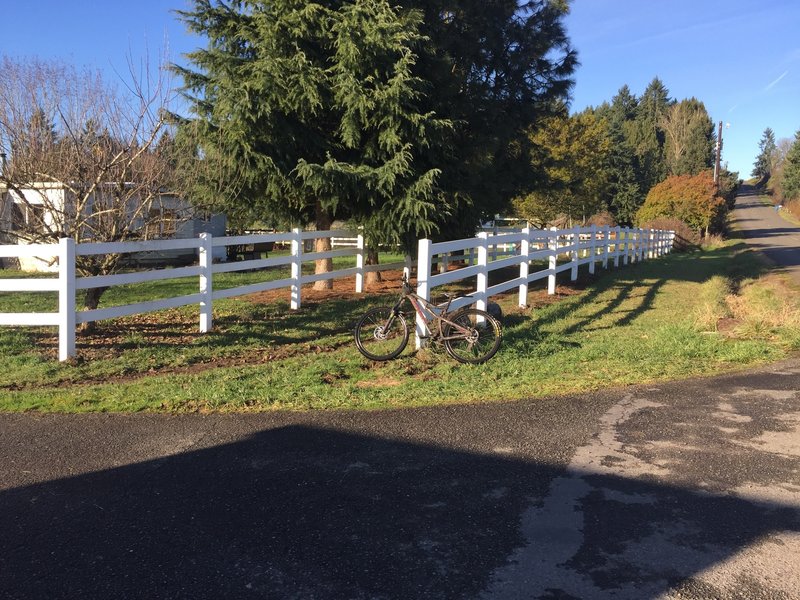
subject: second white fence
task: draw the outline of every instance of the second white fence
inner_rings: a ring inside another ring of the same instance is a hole
[[[580,265],[588,264],[589,273],[593,275],[598,261],[606,268],[610,262],[617,266],[661,256],[671,251],[675,235],[673,231],[592,226],[587,228],[537,230],[526,228],[519,233],[505,233],[494,235],[484,232],[478,234],[475,238],[435,243],[427,239],[420,240],[418,251],[417,280],[417,293],[429,301],[433,288],[469,278],[476,277],[476,287],[472,293],[453,301],[452,309],[475,303],[478,309],[486,310],[489,297],[517,288],[519,306],[527,306],[528,284],[541,279],[548,278],[548,294],[555,294],[557,274],[566,271],[571,271],[571,280],[577,280]],[[489,286],[489,272],[509,268],[519,269],[517,277]],[[417,347],[421,347],[421,337],[425,332],[424,319],[417,315]],[[534,272],[530,270],[535,261],[546,261],[547,266]],[[447,271],[447,264],[459,261],[465,266]],[[439,274],[433,274],[433,264],[445,265]],[[558,255],[567,255],[569,260],[558,265]],[[497,251],[510,247],[516,249],[511,253]]]

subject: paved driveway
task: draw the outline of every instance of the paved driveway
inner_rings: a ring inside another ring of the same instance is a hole
[[[75,416],[0,415],[0,598],[351,598],[356,599],[497,598],[800,598],[800,359],[749,373],[555,399],[484,405],[369,412],[281,413],[229,416],[90,415]]]
[[[748,244],[759,250],[774,263],[792,276],[800,284],[800,229],[782,218],[774,208],[767,206],[759,199],[757,190],[745,185],[737,199],[733,215],[733,224],[742,231]]]

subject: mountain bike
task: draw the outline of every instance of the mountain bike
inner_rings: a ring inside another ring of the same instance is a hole
[[[446,305],[435,305],[415,293],[407,278],[403,276],[401,296],[394,306],[382,306],[371,309],[361,317],[354,329],[356,347],[366,357],[375,361],[385,361],[398,357],[407,345],[410,333],[406,316],[401,309],[407,300],[424,321],[426,334],[421,337],[437,344],[441,343],[449,356],[462,363],[478,364],[486,362],[496,354],[502,342],[502,330],[500,322],[485,311],[471,307],[457,309],[451,312],[449,308],[455,296],[448,295]]]

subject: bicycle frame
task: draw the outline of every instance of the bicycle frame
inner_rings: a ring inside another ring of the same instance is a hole
[[[435,304],[423,298],[414,292],[409,290],[404,290],[400,298],[393,308],[393,314],[395,315],[399,313],[403,303],[407,300],[411,303],[417,315],[421,317],[424,323],[428,335],[424,337],[434,338],[439,341],[443,341],[447,339],[460,339],[465,335],[469,335],[470,329],[462,326],[447,318],[449,307],[454,297],[450,296],[444,307]],[[443,323],[449,325],[457,331],[459,335],[445,337],[442,331]],[[431,328],[431,324],[434,320],[437,324],[437,330],[435,334]]]

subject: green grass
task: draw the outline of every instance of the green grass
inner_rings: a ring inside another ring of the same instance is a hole
[[[88,348],[79,336],[79,351],[85,359],[60,365],[42,349],[54,338],[28,329],[0,329],[0,411],[35,410],[65,412],[108,411],[242,411],[280,409],[368,408],[503,400],[579,392],[601,388],[715,373],[782,358],[800,346],[800,339],[782,319],[794,318],[793,295],[783,293],[783,284],[774,278],[761,279],[764,265],[740,245],[730,243],[716,250],[668,257],[598,273],[583,290],[551,301],[541,290],[531,293],[532,308],[517,309],[515,294],[499,300],[504,312],[504,343],[496,357],[483,366],[459,365],[436,349],[415,353],[409,348],[397,360],[378,364],[366,360],[356,351],[351,332],[355,320],[368,306],[390,302],[392,298],[372,295],[305,305],[301,312],[289,312],[286,299],[265,305],[238,298],[215,303],[215,329],[208,335],[197,334],[197,310],[193,307],[101,323],[101,332],[110,339],[105,348],[99,335]],[[737,325],[717,332],[716,323],[720,318],[735,321]],[[761,317],[754,319],[750,307],[758,294]]]

